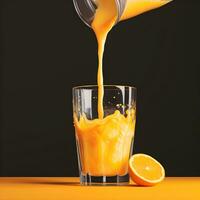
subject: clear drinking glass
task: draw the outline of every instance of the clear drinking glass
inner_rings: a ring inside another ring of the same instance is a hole
[[[98,86],[82,86],[73,88],[73,113],[75,130],[77,150],[80,179],[80,183],[84,185],[99,184],[99,185],[112,184],[126,184],[129,182],[128,169],[128,162],[129,158],[132,153],[133,141],[135,129],[136,113],[136,88],[128,86],[108,85],[104,85],[104,96],[103,101],[104,115],[104,119],[99,119],[97,110],[98,100]]]

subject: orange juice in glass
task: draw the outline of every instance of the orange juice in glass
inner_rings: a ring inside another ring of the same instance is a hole
[[[78,160],[79,164],[80,180],[82,184],[91,184],[95,183],[102,184],[119,184],[128,183],[129,179],[128,174],[128,162],[129,158],[132,153],[132,148],[135,129],[136,115],[136,88],[128,86],[114,86],[103,85],[104,93],[103,103],[104,113],[104,118],[98,118],[98,86],[82,86],[73,88],[73,103],[74,119],[75,131],[77,146]]]

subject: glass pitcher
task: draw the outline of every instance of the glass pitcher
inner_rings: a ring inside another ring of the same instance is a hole
[[[90,27],[91,27],[91,24],[94,18],[95,12],[97,8],[97,0],[73,0],[74,5],[77,12],[79,16],[84,23]],[[115,0],[116,4],[117,12],[118,16],[117,17],[116,24],[119,21],[122,15],[125,8],[126,2],[126,0]]]

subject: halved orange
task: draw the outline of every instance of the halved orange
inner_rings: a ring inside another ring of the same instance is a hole
[[[162,165],[156,160],[152,157],[148,155],[139,153],[141,154],[136,154],[132,156],[131,157],[129,161],[129,174],[132,180],[133,181],[137,184],[143,186],[151,186],[155,185],[163,180],[165,176],[165,171]]]

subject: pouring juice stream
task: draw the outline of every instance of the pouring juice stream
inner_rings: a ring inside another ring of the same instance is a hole
[[[103,87],[103,53],[107,35],[112,28],[115,24],[117,17],[118,13],[115,0],[96,0],[97,6],[98,7],[96,11],[94,19],[92,23],[92,28],[94,31],[97,39],[98,45],[98,58],[99,62],[98,69],[97,81],[99,89],[98,92],[98,115],[99,119],[102,119],[104,115],[103,106],[103,96],[104,92]],[[172,0],[127,0],[125,9],[119,21],[124,20],[130,18],[145,12],[162,6],[170,2]]]

